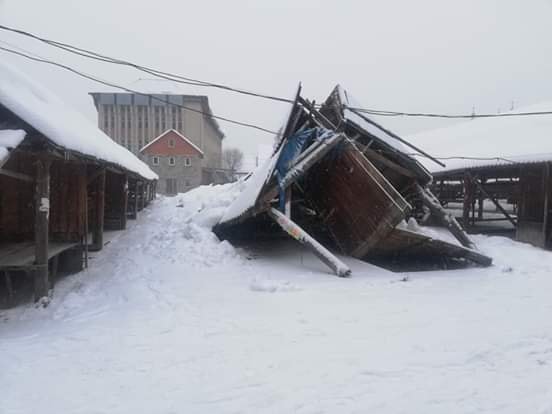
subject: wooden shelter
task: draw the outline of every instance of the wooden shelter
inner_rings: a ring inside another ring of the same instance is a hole
[[[231,239],[252,238],[270,233],[270,222],[307,246],[339,276],[346,276],[351,272],[328,248],[359,259],[374,260],[382,258],[403,260],[410,257],[434,259],[444,257],[467,260],[488,266],[492,260],[479,252],[455,219],[444,211],[427,187],[431,180],[431,175],[417,160],[408,155],[408,151],[421,151],[388,130],[352,109],[346,93],[338,85],[320,108],[302,97],[299,90],[290,114],[272,158],[249,178],[247,187],[231,206],[215,229],[219,237]],[[404,222],[423,214],[423,206],[430,210],[431,214],[451,231],[461,244],[452,244],[402,226]]]
[[[455,204],[461,205],[461,210],[456,210],[462,214],[459,218],[467,230],[471,232],[501,232],[505,234],[507,229],[512,229],[517,240],[530,243],[538,247],[552,248],[551,213],[552,182],[550,176],[552,160],[538,160],[538,158],[546,159],[548,157],[537,157],[532,160],[512,157],[511,162],[507,162],[448,170],[435,173],[435,180],[432,188],[445,208]],[[490,201],[492,210],[486,206]]]
[[[443,166],[435,165],[419,154],[417,158],[430,169],[434,178],[431,188],[448,211],[455,215],[469,232],[510,235],[521,241],[545,248],[552,248],[550,206],[551,187],[550,174],[552,159],[552,117],[545,115],[473,119],[448,127],[420,133],[408,138],[441,159],[447,165]],[[545,113],[552,108],[552,103],[546,102],[515,110],[516,112]]]
[[[6,66],[0,66],[0,270],[9,299],[13,296],[13,277],[28,275],[34,279],[34,295],[36,300],[47,297],[52,281],[58,271],[75,272],[88,265],[88,251],[101,249],[104,244],[104,229],[124,229],[129,211],[134,214],[154,197],[156,175],[133,155],[119,146],[72,110],[64,105],[50,92]]]

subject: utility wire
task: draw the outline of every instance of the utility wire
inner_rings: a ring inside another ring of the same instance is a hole
[[[4,25],[0,25],[0,30],[12,32],[41,42],[46,44],[83,57],[107,63],[121,65],[133,68],[159,78],[183,84],[201,87],[210,87],[255,97],[286,103],[294,103],[294,101],[287,98],[255,92],[222,84],[205,81],[163,71],[138,64],[128,61],[112,57],[66,43],[45,38],[23,30],[9,27]],[[390,111],[346,106],[352,110],[361,113],[378,116],[396,117],[400,116],[405,117],[415,117],[457,119],[493,118],[527,116],[551,115],[552,111],[518,112],[512,112],[500,114],[449,114],[414,112]]]
[[[149,97],[155,100],[193,112],[208,116],[222,121],[241,126],[255,129],[264,132],[275,135],[278,133],[254,124],[239,121],[209,113],[165,100],[153,95],[141,92],[115,84],[111,82],[105,81],[79,71],[71,67],[54,61],[32,56],[28,54],[4,47],[0,46],[0,50],[23,57],[30,60],[54,66],[73,73],[79,76],[103,85],[119,89],[127,92]]]
[[[22,35],[74,54],[91,59],[104,62],[126,66],[139,70],[154,76],[179,83],[203,87],[211,87],[251,96],[287,103],[293,103],[294,101],[290,99],[251,91],[222,84],[204,81],[166,72],[120,59],[114,58],[92,51],[54,40],[44,38],[26,31],[9,27],[4,25],[0,25],[0,30],[4,30]]]
[[[516,161],[500,157],[480,157],[460,156],[450,156],[446,157],[432,157],[432,158],[445,161],[448,160],[465,160],[486,161],[502,161],[514,164],[517,163]],[[417,153],[410,153],[407,155],[414,156],[424,157],[429,158],[425,154]]]
[[[499,114],[447,114],[425,113],[412,113],[406,112],[384,111],[370,109],[351,107],[348,108],[359,113],[362,113],[379,116],[398,117],[396,116],[415,117],[440,118],[453,119],[463,119],[486,118],[515,117],[522,116],[551,115],[552,111],[517,112],[510,112]]]

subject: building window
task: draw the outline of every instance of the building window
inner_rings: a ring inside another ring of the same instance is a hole
[[[159,165],[159,157],[155,156],[153,157],[152,158],[152,164],[155,165]]]
[[[176,163],[175,158],[173,157],[169,157],[169,164],[170,166],[174,166]]]
[[[187,157],[184,160],[184,164],[186,167],[190,167],[192,163],[191,164],[191,159]]]
[[[168,143],[168,147],[170,148],[174,148],[175,146],[175,140],[173,139],[169,139]]]

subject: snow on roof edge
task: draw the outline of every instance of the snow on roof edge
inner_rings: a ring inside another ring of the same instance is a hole
[[[16,130],[12,129],[8,129],[4,130],[0,130],[0,168],[9,157],[10,151],[15,148],[23,141],[26,136],[26,131],[19,129]]]
[[[177,135],[188,143],[195,149],[203,155],[204,155],[204,152],[188,138],[176,130],[172,128],[170,128],[148,143],[138,151],[141,152],[147,148],[167,134],[172,131],[173,132],[177,134]]]
[[[55,94],[22,72],[19,68],[15,68],[5,62],[0,62],[0,103],[17,116],[42,134],[49,140],[60,147],[116,165],[130,172],[136,173],[144,178],[152,180],[159,178],[152,170],[129,151],[116,143],[76,110],[68,106]]]

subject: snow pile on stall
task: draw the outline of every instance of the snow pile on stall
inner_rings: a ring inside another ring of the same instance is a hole
[[[443,227],[433,227],[423,226],[419,225],[415,218],[412,217],[407,220],[409,221],[404,220],[397,225],[396,227],[401,230],[405,230],[425,236],[435,240],[446,242],[450,244],[458,246],[462,246],[449,230]]]
[[[442,158],[455,157],[484,158],[478,160],[460,159],[443,160],[447,167],[442,167],[421,156],[416,158],[432,172],[436,172],[493,165],[503,165],[515,163],[526,163],[548,161],[552,161],[552,116],[528,116],[493,118],[478,118],[460,123],[450,127],[441,128],[409,136],[408,140],[433,156]],[[517,109],[512,112],[531,112],[552,111],[552,102],[548,102]]]
[[[495,266],[487,268],[396,274],[350,258],[342,258],[353,270],[353,278],[342,279],[329,274],[324,265],[292,240],[244,252],[216,239],[208,228],[237,195],[239,185],[202,187],[178,197],[157,199],[129,228],[91,258],[89,270],[59,281],[49,308],[39,310],[30,305],[0,312],[0,413],[54,413],[319,413],[522,413],[552,413],[552,319],[545,316],[552,312],[552,253],[503,238],[476,236],[475,240],[482,250],[495,259]]]
[[[118,165],[147,179],[158,179],[157,175],[144,163],[123,147],[117,144],[82,115],[62,102],[57,96],[25,75],[21,71],[3,62],[0,65],[0,103],[41,133],[55,144],[72,151]]]
[[[10,151],[18,146],[22,142],[26,135],[26,132],[22,130],[0,130],[0,167],[8,156]]]

